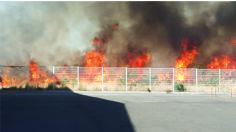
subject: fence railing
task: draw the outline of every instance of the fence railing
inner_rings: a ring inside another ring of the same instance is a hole
[[[2,87],[5,89],[9,88],[22,89],[31,89],[40,88],[44,89],[57,90],[61,89],[66,88],[73,90],[88,91],[152,91],[161,92],[170,91],[177,92],[176,85],[181,83],[185,86],[185,91],[194,92],[210,92],[213,90],[217,92],[225,92],[236,91],[236,69],[198,69],[192,68],[186,69],[164,68],[138,68],[116,67],[67,67],[45,66],[38,67],[33,69],[28,67],[20,66],[22,67],[0,67],[0,75],[2,79]]]

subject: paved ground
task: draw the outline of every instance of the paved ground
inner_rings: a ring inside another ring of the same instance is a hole
[[[134,128],[138,132],[155,132],[159,131],[163,132],[197,132],[201,131],[208,132],[221,132],[225,131],[230,132],[234,132],[236,129],[235,121],[236,123],[236,99],[223,96],[217,97],[213,97],[206,95],[177,95],[155,94],[141,94],[113,95],[107,95],[89,94],[92,96],[101,97],[101,98],[115,101],[120,102],[125,104],[127,110]]]
[[[9,132],[22,131],[26,132],[30,131],[49,132],[49,131],[62,132],[66,131],[71,132],[85,131],[92,132],[150,132],[197,132],[201,131],[206,132],[235,132],[236,128],[236,98],[231,98],[228,96],[212,97],[208,95],[192,95],[188,94],[180,95],[152,93],[153,94],[143,93],[96,93],[91,92],[69,93],[68,92],[64,93],[59,92],[55,93],[49,92],[47,93],[14,93],[2,94],[2,132]]]

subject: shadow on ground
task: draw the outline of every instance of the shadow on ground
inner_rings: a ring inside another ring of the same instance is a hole
[[[125,108],[124,104],[116,102],[93,97],[91,97],[74,93],[68,90],[67,92],[37,92],[33,91],[29,92],[25,91],[4,91],[0,92],[1,96],[1,132],[134,132],[131,122]]]

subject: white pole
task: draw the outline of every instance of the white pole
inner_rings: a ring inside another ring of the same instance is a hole
[[[149,86],[151,92],[152,90],[152,86],[151,73],[151,68],[149,68]]]
[[[127,87],[128,80],[127,75],[128,71],[127,73],[127,66],[126,68],[126,93],[128,90],[128,85]]]
[[[27,88],[29,90],[30,76],[29,78],[30,74],[29,76],[30,72],[29,74],[30,70],[30,67],[28,65],[27,77],[28,81],[28,85]]]
[[[198,92],[198,69],[196,67],[196,92]]]
[[[55,70],[53,65],[53,89],[54,91],[54,87],[55,83],[54,81],[55,81],[54,77],[55,79]]]
[[[78,91],[80,87],[79,84],[80,86],[79,79],[79,67],[77,67],[77,79]]]
[[[219,90],[217,91],[221,92],[221,69],[219,69]]]
[[[102,91],[104,91],[104,89],[103,82],[104,84],[103,79],[103,66],[102,68]]]
[[[173,92],[175,92],[175,68],[173,68]]]

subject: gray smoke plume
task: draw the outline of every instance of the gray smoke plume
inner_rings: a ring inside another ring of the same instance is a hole
[[[0,2],[0,16],[1,20],[0,29],[0,46],[1,44],[0,53],[1,59],[0,64],[4,65],[8,64],[15,65],[27,65],[30,59],[33,59],[41,65],[54,65],[59,63],[62,61],[66,61],[63,63],[73,63],[68,61],[74,58],[79,58],[72,53],[75,52],[82,51],[89,47],[88,46],[92,38],[100,29],[98,25],[96,25],[96,21],[90,21],[84,12],[84,8],[88,7],[91,3],[84,3],[78,4],[71,2],[66,3],[62,2]]]
[[[212,57],[218,55],[225,53],[236,56],[236,46],[234,46],[228,41],[236,36],[236,2],[0,2],[0,62],[1,65],[27,65],[30,59],[33,59],[41,65],[63,65],[63,64],[84,66],[85,52],[95,48],[91,43],[94,37],[102,37],[108,27],[119,22],[119,28],[113,34],[104,50],[107,63],[111,66],[117,66],[121,63],[128,64],[127,53],[137,54],[143,50],[152,55],[152,64],[146,66],[159,67],[164,67],[173,66],[181,51],[181,40],[185,38],[189,39],[189,48],[196,46],[200,54],[195,58],[195,63],[199,63],[206,64],[210,62]],[[117,55],[116,61],[111,58],[112,55]]]

